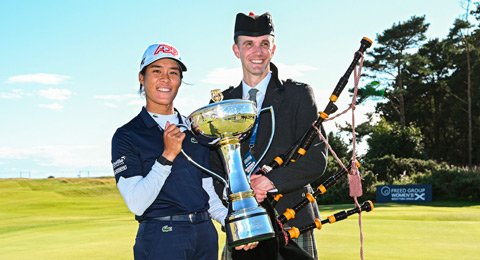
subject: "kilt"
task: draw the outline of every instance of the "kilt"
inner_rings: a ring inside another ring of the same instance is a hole
[[[318,255],[316,246],[316,242],[314,234],[314,230],[311,230],[299,235],[300,236],[296,239],[292,239],[298,246],[306,251],[309,255],[313,257],[313,259],[318,260]],[[232,260],[232,250],[236,250],[234,248],[230,249],[225,243],[221,257],[221,260]],[[282,258],[282,256],[281,251],[278,258],[280,260],[287,260],[290,258]],[[251,258],[251,260],[255,260],[255,258]]]

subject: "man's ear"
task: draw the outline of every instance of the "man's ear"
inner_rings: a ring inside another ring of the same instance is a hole
[[[272,58],[274,54],[276,49],[276,45],[274,43],[272,50]]]
[[[234,43],[232,47],[232,49],[234,53],[237,58],[240,58],[240,55],[238,45]]]

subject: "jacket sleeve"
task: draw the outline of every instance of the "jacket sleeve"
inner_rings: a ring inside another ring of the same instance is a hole
[[[228,213],[227,208],[223,205],[221,201],[215,192],[213,182],[211,177],[207,178],[203,178],[202,181],[202,186],[209,196],[209,210],[208,210],[212,218],[216,220],[218,222],[223,226],[225,225],[225,219]]]
[[[156,161],[146,176],[142,176],[142,163],[135,146],[127,130],[119,129],[115,134],[112,140],[112,163],[117,183],[117,186],[129,210],[137,216],[141,216],[145,211],[154,201],[160,192],[171,171],[172,166],[164,166]]]
[[[286,167],[280,167],[271,171],[267,176],[274,184],[279,193],[288,193],[297,190],[319,178],[323,174],[327,164],[327,148],[324,142],[317,136],[314,140],[304,156],[300,157],[297,161],[291,163]],[[312,123],[317,119],[317,108],[311,86],[305,85],[305,91],[303,91],[298,103],[297,108],[294,114],[295,134],[296,140],[300,140],[305,133],[312,127]],[[324,130],[322,126],[321,131],[323,136],[326,137]]]
[[[136,215],[141,216],[155,200],[163,187],[163,186],[171,171],[171,166],[164,166],[157,162],[156,162],[146,177],[138,176],[130,177],[128,178],[120,177],[117,186],[129,210]]]

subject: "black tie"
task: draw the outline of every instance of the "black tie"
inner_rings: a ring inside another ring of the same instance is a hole
[[[257,104],[256,97],[258,90],[256,88],[252,88],[248,91],[249,97],[250,98],[248,100],[252,101],[256,104]]]

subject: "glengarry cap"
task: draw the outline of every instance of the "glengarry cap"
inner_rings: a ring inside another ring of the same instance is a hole
[[[259,16],[254,14],[254,13],[250,12],[248,16],[242,13],[238,13],[236,17],[235,27],[234,32],[234,38],[240,35],[251,36],[255,37],[265,35],[270,35],[274,36],[274,28],[272,20],[270,13],[267,12]]]

